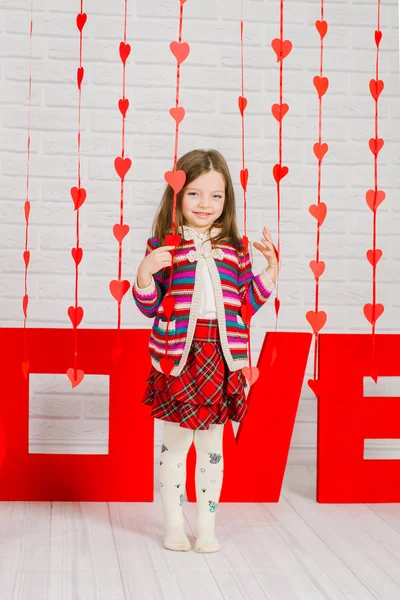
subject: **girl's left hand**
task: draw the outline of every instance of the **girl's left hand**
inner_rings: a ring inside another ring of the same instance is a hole
[[[254,242],[253,244],[266,258],[268,262],[269,267],[277,270],[278,266],[278,254],[276,249],[272,241],[272,237],[268,229],[265,225],[263,231],[262,243]]]

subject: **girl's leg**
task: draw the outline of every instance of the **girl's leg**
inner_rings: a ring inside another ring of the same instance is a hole
[[[200,552],[217,552],[221,546],[215,535],[215,516],[221,490],[223,478],[223,456],[222,452],[223,424],[211,424],[208,430],[194,430],[194,440],[197,458],[196,463],[196,487],[197,507],[196,538],[195,551]]]
[[[171,550],[186,551],[192,547],[184,529],[183,502],[185,492],[186,474],[186,458],[193,439],[193,430],[181,427],[179,423],[164,421],[164,436],[160,459],[160,491],[164,512],[164,546]]]

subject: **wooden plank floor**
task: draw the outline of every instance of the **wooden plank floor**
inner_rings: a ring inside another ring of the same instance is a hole
[[[193,600],[197,599],[218,600],[323,600],[396,600],[400,598],[400,512],[398,504],[355,504],[343,505],[319,504],[315,502],[315,466],[287,465],[281,500],[277,503],[255,504],[220,504],[217,515],[217,533],[223,545],[222,552],[208,555],[172,552],[162,548],[162,507],[158,492],[154,503],[73,503],[1,502],[0,537],[1,546],[0,575],[0,600]],[[188,536],[194,541],[196,505],[184,502]]]

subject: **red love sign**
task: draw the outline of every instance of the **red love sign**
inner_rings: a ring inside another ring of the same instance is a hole
[[[315,143],[313,148],[316,158],[321,162],[323,159],[325,155],[328,150],[328,144],[326,143]]]
[[[314,261],[310,261],[309,265],[314,275],[315,279],[317,279],[324,273],[325,267],[325,263],[322,261],[316,261],[312,260]]]
[[[371,138],[369,141],[369,147],[372,153],[376,156],[382,148],[384,144],[384,140],[381,138]]]
[[[131,46],[128,44],[123,43],[125,42],[121,42],[119,47],[119,51],[120,57],[124,65],[126,64],[126,61],[131,51]]]
[[[184,62],[189,54],[190,50],[190,47],[188,43],[184,42],[178,43],[180,42],[173,41],[170,45],[171,52],[173,53],[176,59],[178,64],[180,64]]]
[[[243,190],[245,191],[247,190],[248,176],[248,170],[247,168],[240,170],[240,179]]]
[[[25,201],[24,208],[25,218],[26,222],[28,222],[30,213],[30,203],[29,201]]]
[[[288,112],[289,108],[288,104],[284,103],[282,104],[273,104],[271,110],[273,115],[278,122],[280,122],[286,114]]]
[[[365,304],[364,307],[364,314],[368,321],[372,324],[383,314],[384,310],[384,306],[381,304],[375,304],[375,311],[372,304]]]
[[[243,245],[243,249],[245,254],[247,253],[248,249],[248,245],[249,241],[247,236],[243,235],[242,237]]]
[[[24,295],[23,298],[23,312],[25,317],[27,317],[28,299],[28,295]]]
[[[26,251],[24,251],[23,256],[26,268],[27,267],[28,267],[30,260],[30,251],[28,250]]]
[[[84,68],[82,67],[78,67],[77,72],[77,80],[78,88],[81,89],[81,85],[84,75]]]
[[[275,298],[274,304],[276,315],[277,317],[279,312],[280,306],[280,300],[277,298]]]
[[[379,97],[384,88],[384,82],[381,80],[377,80],[371,79],[369,84],[370,92],[374,100],[377,100]]]
[[[309,211],[312,216],[317,220],[320,225],[322,225],[325,219],[327,212],[327,207],[325,203],[322,202],[318,205],[312,205],[309,207]]]
[[[315,334],[321,330],[325,324],[327,319],[327,315],[325,311],[317,311],[319,312],[311,311],[306,312],[306,319],[310,324]]]
[[[179,245],[181,241],[181,236],[178,234],[167,234],[164,241],[164,245],[169,246],[179,246]],[[172,253],[175,250],[171,250]]]
[[[171,316],[175,305],[175,300],[176,299],[171,296],[165,296],[162,302],[162,304],[164,312],[169,320]]]
[[[277,61],[278,63],[281,59],[282,60],[288,56],[292,49],[292,42],[288,40],[283,41],[278,38],[276,38],[272,40],[271,45],[277,56]]]
[[[275,164],[273,168],[273,176],[276,182],[279,183],[287,174],[289,170],[287,166],[282,166],[278,164]]]
[[[163,357],[160,361],[160,365],[163,372],[166,376],[169,376],[174,366],[174,362],[172,359]]]
[[[243,374],[249,383],[250,386],[254,384],[257,380],[259,376],[259,370],[258,368],[253,366],[251,369],[248,367],[244,367],[241,369]]]
[[[81,383],[82,379],[83,381],[84,374],[83,370],[77,369],[76,372],[74,368],[71,368],[67,370],[67,375],[72,385],[72,388],[74,388]]]
[[[380,190],[374,191],[376,190],[368,190],[366,193],[366,200],[367,204],[372,211],[375,211],[379,206],[385,199],[386,195],[384,191]]]
[[[308,384],[310,388],[314,393],[317,399],[318,398],[319,398],[321,394],[320,387],[320,382],[319,380],[315,380],[309,379],[308,382]]]
[[[377,47],[379,47],[380,42],[382,38],[382,31],[375,30],[375,42]]]
[[[245,97],[239,96],[238,100],[238,104],[241,115],[243,116],[244,112],[245,108],[246,109],[248,101],[247,100]]]
[[[68,309],[68,315],[71,321],[73,327],[76,328],[79,326],[83,318],[84,313],[83,308],[79,306],[77,307],[70,306]]]
[[[126,224],[115,224],[113,227],[113,233],[118,242],[121,243],[122,241],[126,236],[129,232],[130,230],[129,226]]]
[[[328,24],[325,20],[319,21],[321,20],[317,20],[315,23],[316,28],[322,40],[324,38],[327,32],[328,28]]]
[[[115,169],[122,181],[124,180],[125,176],[131,167],[132,163],[131,159],[127,158],[117,157],[114,162]]]
[[[383,254],[382,250],[380,249],[376,249],[374,250],[368,250],[366,254],[368,260],[372,266],[376,266]]]
[[[72,256],[73,259],[77,267],[79,265],[81,261],[83,256],[83,252],[82,248],[78,247],[80,248],[72,248],[71,252]]]
[[[328,88],[329,82],[328,78],[326,77],[315,76],[313,80],[314,85],[318,93],[319,98],[321,98],[326,92]]]
[[[178,126],[183,120],[185,116],[185,109],[182,107],[177,107],[175,108],[171,108],[169,112],[172,117],[175,121]]]
[[[112,280],[110,283],[109,288],[112,295],[118,302],[122,302],[121,301],[123,297],[129,289],[130,285],[129,281],[125,280],[121,281],[116,280]]]
[[[118,106],[121,113],[124,118],[126,117],[126,114],[129,107],[129,100],[126,98],[122,99],[120,99],[118,103]]]
[[[85,202],[86,196],[86,190],[83,188],[72,187],[70,191],[74,204],[74,210],[78,210],[83,204]]]
[[[164,175],[166,182],[173,188],[175,193],[179,193],[179,192],[183,187],[185,183],[186,179],[186,174],[182,169],[177,171],[167,171]]]
[[[86,13],[82,13],[77,15],[76,20],[77,27],[80,32],[82,32],[82,31],[87,19],[87,15]]]

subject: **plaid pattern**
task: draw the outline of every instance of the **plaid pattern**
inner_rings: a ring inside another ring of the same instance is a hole
[[[241,370],[229,371],[224,357],[219,339],[218,326],[218,320],[210,320],[198,319],[190,351],[185,366],[178,377],[168,376],[152,367],[147,382],[147,386],[142,403],[152,406],[150,415],[161,420],[177,422],[183,427],[191,429],[208,429],[210,424],[216,423],[222,424],[230,420],[238,422],[242,421],[247,411],[247,401],[245,393],[246,380]]]

